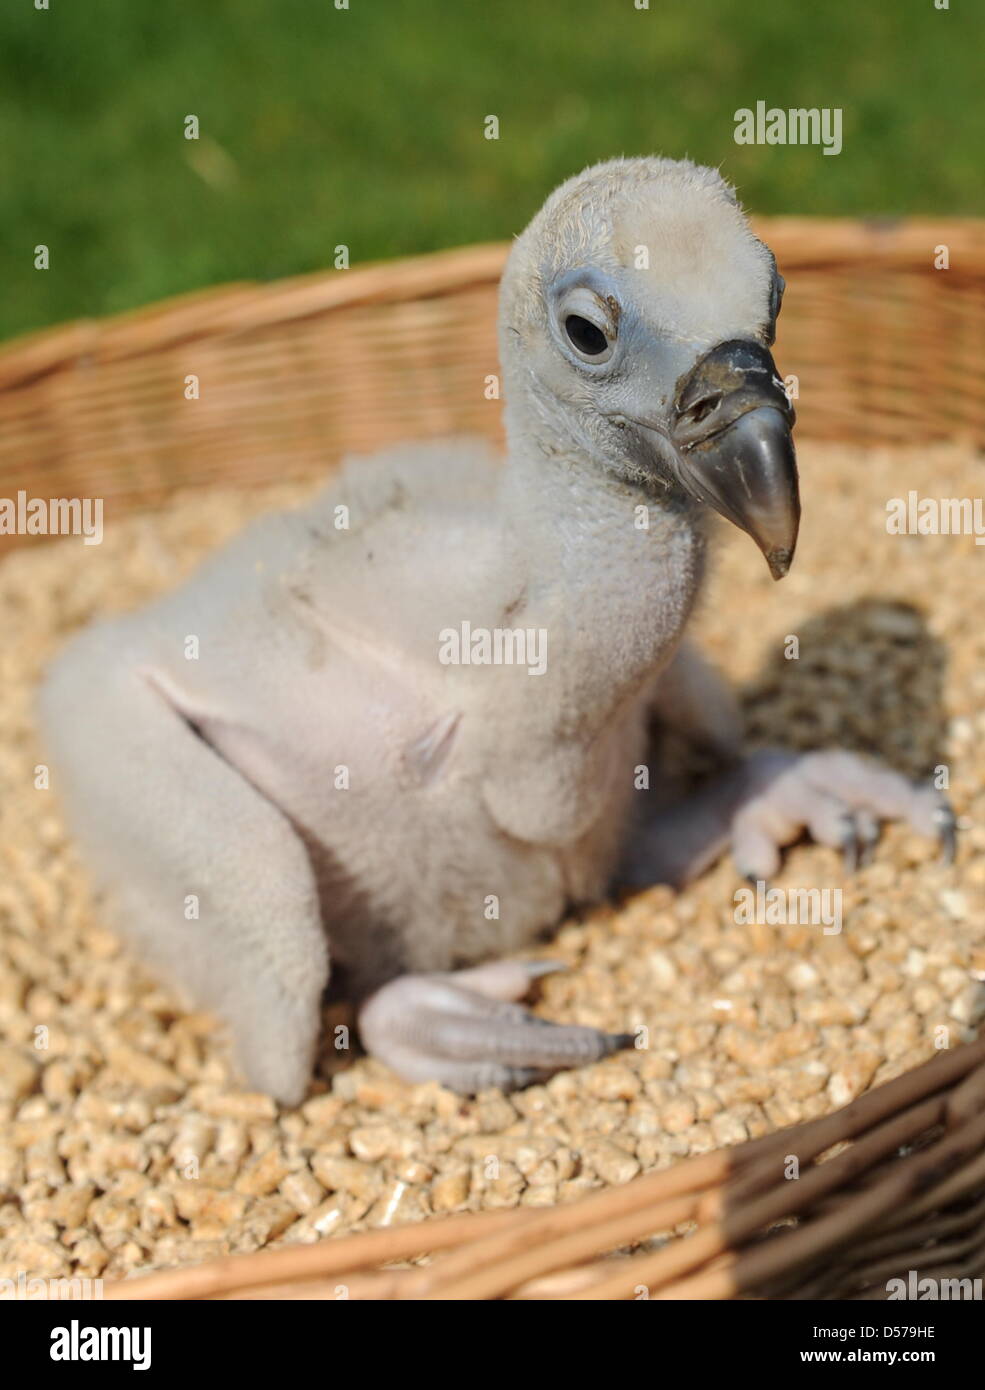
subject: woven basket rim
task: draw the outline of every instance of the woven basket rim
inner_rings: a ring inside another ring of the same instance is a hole
[[[0,348],[0,390],[12,389],[63,369],[147,354],[187,341],[247,334],[279,322],[288,322],[347,307],[395,303],[453,294],[469,286],[498,281],[510,243],[492,242],[441,250],[417,256],[375,262],[345,270],[330,269],[266,282],[242,281],[195,290],[114,315],[75,320],[16,337]],[[934,247],[943,243],[963,273],[985,273],[985,218],[821,218],[778,216],[751,219],[754,231],[768,242],[783,270],[855,265],[873,270],[920,271],[931,270]]]
[[[980,1150],[985,1127],[985,1040],[985,1036],[940,1053],[828,1114],[700,1155],[553,1206],[465,1212],[298,1245],[287,1245],[114,1280],[103,1291],[107,1299],[336,1298],[340,1278],[357,1298],[634,1298],[641,1284],[658,1299],[885,1297],[887,1278],[918,1264],[940,1277],[965,1277],[985,1269],[985,1157]],[[619,1251],[665,1229],[678,1231],[675,1239],[659,1248],[606,1259],[605,1252]],[[427,1252],[441,1257],[429,1267],[395,1267]],[[792,1184],[787,1166],[792,1155],[804,1166]],[[550,1286],[552,1276],[568,1286]]]

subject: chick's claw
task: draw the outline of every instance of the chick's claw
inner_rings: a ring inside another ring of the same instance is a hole
[[[556,1024],[535,1015],[514,1001],[526,993],[534,979],[564,966],[554,962],[504,962],[451,973],[413,974],[401,976],[379,989],[363,1004],[359,1017],[360,1034],[367,1049],[409,1082],[436,1081],[466,1095],[492,1086],[513,1089],[544,1079],[561,1068],[588,1064],[636,1043],[634,1034],[609,1034],[587,1026]]]
[[[842,750],[829,750],[801,755],[768,751],[753,756],[747,766],[747,788],[732,819],[732,853],[739,870],[750,879],[767,879],[779,868],[781,849],[797,840],[806,830],[816,842],[840,851],[848,874],[871,861],[883,821],[905,821],[915,833],[940,840],[946,862],[952,862],[956,845],[956,821],[952,809],[941,793],[931,786],[911,783],[904,776],[861,755]]]
[[[950,804],[942,798],[939,805],[935,808],[934,815],[937,836],[941,845],[943,863],[952,864],[955,858],[957,846],[957,819]]]

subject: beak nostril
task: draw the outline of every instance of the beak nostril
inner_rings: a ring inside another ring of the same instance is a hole
[[[713,393],[697,401],[687,412],[688,417],[692,423],[699,424],[718,408],[722,399],[721,393]]]

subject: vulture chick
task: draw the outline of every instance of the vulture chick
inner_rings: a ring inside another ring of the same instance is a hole
[[[742,873],[763,880],[777,868],[780,849],[806,831],[828,846],[872,841],[882,819],[905,818],[918,832],[953,840],[953,816],[939,795],[848,752],[740,754],[737,713],[727,691],[681,638],[701,585],[707,516],[715,510],[752,536],[778,579],[792,560],[800,514],[790,406],[769,350],[784,282],[718,172],[683,161],[639,157],[599,164],[559,187],[513,246],[501,285],[499,331],[508,443],[505,465],[476,440],[410,445],[351,463],[311,505],[257,521],[176,592],[135,613],[87,628],[53,664],[41,696],[56,785],[94,870],[116,899],[120,930],[192,999],[226,1019],[246,1081],[287,1104],[301,1101],[310,1078],[329,970],[357,1002],[363,1044],[408,1080],[434,1079],[460,1091],[517,1086],[631,1044],[632,1037],[543,1021],[517,1003],[546,966],[499,960],[536,940],[574,905],[602,898],[613,883],[684,882],[729,847]],[[667,806],[659,766],[649,766],[649,791],[635,789],[655,719],[717,749],[730,761],[720,777]]]

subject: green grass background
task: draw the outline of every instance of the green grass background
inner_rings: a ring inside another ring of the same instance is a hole
[[[0,337],[73,318],[127,309],[172,294],[235,279],[268,279],[329,266],[335,244],[348,244],[354,263],[508,236],[519,230],[554,184],[591,161],[620,153],[659,152],[721,165],[753,211],[807,214],[981,214],[985,209],[982,169],[984,3],[954,0],[941,12],[928,0],[651,0],[648,12],[625,0],[356,0],[340,12],[331,0],[50,0],[49,11],[36,11],[33,0],[4,0],[0,12],[0,155],[3,160]],[[771,105],[844,107],[844,150],[837,158],[813,148],[735,146],[733,112],[759,99]],[[483,120],[491,112],[501,119],[501,139],[483,139]],[[50,246],[51,269],[34,270],[33,248]],[[182,138],[187,114],[199,116],[201,140]]]

